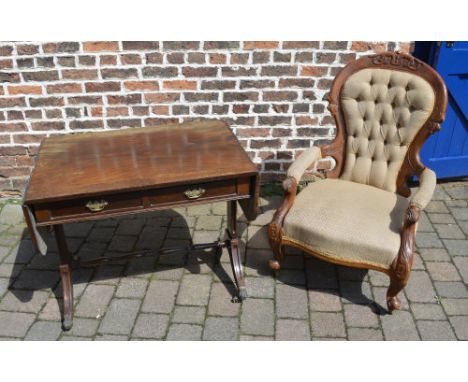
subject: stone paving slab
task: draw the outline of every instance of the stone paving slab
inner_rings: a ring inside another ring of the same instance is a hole
[[[241,235],[247,287],[250,297],[242,303],[232,303],[233,285],[228,253],[224,251],[219,265],[214,265],[214,254],[209,251],[192,254],[168,255],[122,262],[93,269],[74,271],[75,316],[73,330],[63,333],[60,323],[61,290],[58,272],[56,247],[52,235],[47,256],[35,255],[25,226],[19,204],[0,200],[0,340],[113,340],[238,340],[245,341],[276,340],[357,340],[468,340],[468,181],[438,185],[433,198],[420,220],[413,270],[407,287],[401,295],[402,310],[389,315],[385,308],[385,296],[389,278],[382,273],[333,265],[310,257],[294,249],[287,249],[288,255],[284,270],[275,278],[266,264],[272,256],[265,228],[282,199],[278,195],[261,199],[262,213],[250,224],[240,215],[239,231]],[[67,225],[65,229],[72,253],[84,259],[119,255],[132,250],[187,245],[192,237],[194,242],[207,242],[223,237],[226,221],[226,203],[210,204],[121,218]]]

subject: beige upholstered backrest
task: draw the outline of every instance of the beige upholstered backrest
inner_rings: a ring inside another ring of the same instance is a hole
[[[431,115],[434,108],[436,97],[432,86],[423,78],[415,74],[397,70],[373,68],[366,68],[357,71],[348,77],[342,87],[339,100],[346,129],[345,143],[346,147],[344,165],[340,178],[370,185],[393,192],[396,192],[396,180],[409,146],[417,133]]]

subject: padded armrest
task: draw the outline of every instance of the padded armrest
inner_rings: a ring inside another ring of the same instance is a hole
[[[412,197],[410,201],[410,205],[413,205],[420,208],[420,209],[424,209],[430,201],[435,189],[436,185],[436,176],[435,172],[428,168],[425,168],[422,172],[419,178],[420,183],[420,187]]]
[[[321,158],[321,149],[318,147],[312,147],[303,152],[293,163],[289,168],[287,172],[288,177],[294,177],[298,183],[302,177],[305,171],[316,161]]]

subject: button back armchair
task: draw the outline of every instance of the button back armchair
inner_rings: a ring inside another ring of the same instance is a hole
[[[387,52],[363,57],[349,64],[338,73],[332,85],[328,107],[336,122],[336,136],[331,144],[321,147],[312,147],[301,154],[290,167],[283,185],[285,197],[268,228],[269,239],[275,257],[269,264],[273,270],[280,271],[284,261],[284,246],[292,246],[323,260],[347,266],[377,270],[389,275],[390,283],[387,293],[387,306],[390,312],[401,307],[397,295],[407,284],[412,264],[417,223],[421,212],[430,201],[436,185],[436,174],[420,162],[419,150],[429,135],[439,130],[444,117],[447,103],[447,91],[442,79],[430,66],[407,54]],[[333,158],[336,166],[326,174],[326,179],[311,183],[297,195],[297,186],[305,171],[319,159],[327,156]],[[420,188],[412,195],[406,184],[408,177],[419,176]]]

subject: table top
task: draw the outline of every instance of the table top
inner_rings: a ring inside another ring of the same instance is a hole
[[[56,136],[44,139],[24,197],[25,204],[66,199],[110,193],[139,190],[206,181],[219,180],[242,175],[255,175],[258,171],[226,123],[221,121],[208,120],[185,123],[112,131]]]

